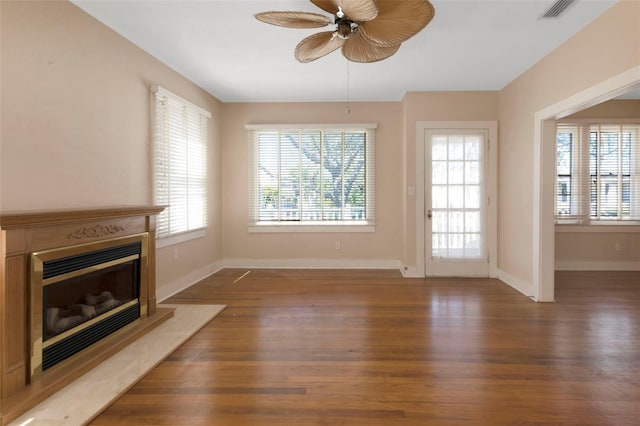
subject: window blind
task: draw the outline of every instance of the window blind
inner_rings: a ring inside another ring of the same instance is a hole
[[[154,90],[153,156],[154,204],[169,206],[157,217],[156,232],[158,239],[206,227],[207,198],[206,183],[207,169],[206,171],[208,120],[212,115],[163,88],[157,87]]]
[[[588,125],[559,125],[557,132],[556,193],[556,220],[583,223],[591,221],[611,221],[640,220],[640,125],[610,124],[590,124]]]
[[[575,222],[585,222],[588,218],[589,207],[588,190],[588,174],[585,168],[588,164],[588,151],[585,150],[583,132],[579,126],[569,125],[558,126],[557,137],[556,187],[556,217],[561,220]]]
[[[590,181],[591,205],[590,214],[592,219],[607,220],[623,220],[627,219],[640,220],[640,140],[638,136],[640,126],[610,125],[592,125],[589,130],[589,143],[590,165],[589,169]]]
[[[270,224],[360,224],[374,225],[375,220],[375,127],[311,127],[299,128],[271,126],[249,127],[250,158],[249,177],[249,225]]]

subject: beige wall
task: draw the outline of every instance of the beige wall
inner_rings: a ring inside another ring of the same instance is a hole
[[[602,232],[602,228],[597,229],[601,232],[577,232],[575,228],[570,225],[557,225],[555,236],[555,260],[557,269],[616,269],[637,268],[640,263],[640,227],[633,227],[633,232],[620,227],[608,228],[611,232]],[[614,121],[618,119],[627,120],[640,120],[640,100],[611,100],[578,112],[561,120],[568,123],[574,120],[599,120]],[[584,228],[578,226],[578,230]]]
[[[402,179],[402,151],[401,106],[399,102],[370,102],[366,103],[352,103],[350,115],[346,115],[346,105],[342,103],[225,103],[223,110],[223,170],[224,192],[223,200],[224,220],[224,258],[230,260],[245,260],[244,264],[252,264],[251,259],[269,259],[273,260],[296,259],[324,260],[329,265],[344,259],[367,261],[367,265],[375,266],[377,260],[399,263],[402,252],[402,195],[400,190]],[[374,233],[247,233],[248,216],[248,139],[245,124],[315,124],[319,123],[377,123],[376,138],[376,228]],[[335,241],[340,241],[341,249],[335,250]]]
[[[416,266],[416,231],[415,197],[407,197],[407,186],[416,186],[416,123],[420,121],[475,121],[498,120],[498,92],[425,92],[407,94],[402,102],[374,103],[359,103],[352,105],[351,114],[346,117],[344,104],[322,103],[292,104],[225,104],[223,109],[224,171],[224,259],[347,259],[396,261],[410,269]],[[273,234],[248,234],[247,229],[247,165],[248,161],[246,124],[335,123],[341,122],[371,122],[379,124],[376,133],[377,176],[376,181],[376,232],[372,234],[295,234],[291,233]],[[335,250],[335,243],[341,241],[341,250]]]
[[[534,117],[536,112],[632,68],[640,63],[640,1],[621,1],[585,28],[504,88],[500,93],[499,170],[499,269],[525,285],[533,282],[533,177]]]
[[[221,103],[195,85],[68,2],[58,1],[1,1],[1,78],[0,211],[9,211],[95,207],[128,204],[147,204],[152,202],[150,160],[150,85],[160,85],[211,112],[213,116],[210,128],[210,209],[208,234],[206,238],[179,246],[179,258],[170,261],[169,249],[158,250],[158,291],[197,268],[202,268],[221,257],[221,219],[220,132]]]
[[[597,232],[593,233],[575,232],[556,232],[555,246],[556,252],[556,265],[558,269],[572,270],[577,269],[581,270],[602,269],[632,269],[636,270],[640,264],[640,231],[630,232]]]

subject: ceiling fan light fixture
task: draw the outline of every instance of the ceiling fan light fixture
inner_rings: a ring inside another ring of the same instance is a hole
[[[270,24],[303,29],[305,18],[309,16],[309,25],[323,23],[336,25],[335,30],[306,38],[296,46],[295,57],[301,62],[306,63],[317,59],[341,47],[343,55],[350,61],[367,63],[379,61],[388,58],[398,50],[401,43],[416,35],[433,19],[435,12],[430,0],[311,0],[316,6],[333,15],[333,22],[330,18],[320,19],[317,14],[305,12],[265,12],[255,16],[260,20]]]

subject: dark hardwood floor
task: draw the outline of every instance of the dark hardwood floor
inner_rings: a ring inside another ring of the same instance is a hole
[[[499,281],[490,279],[405,279],[393,271],[255,270],[236,282],[247,270],[224,270],[166,301],[173,303],[225,303],[229,307],[93,421],[92,425],[459,425],[640,425],[640,273],[557,273],[556,304],[536,304]]]

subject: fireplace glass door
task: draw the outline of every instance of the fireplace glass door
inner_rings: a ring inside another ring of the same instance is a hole
[[[45,370],[70,357],[146,314],[146,304],[141,306],[140,299],[144,299],[142,282],[147,282],[143,273],[147,260],[147,233],[130,237],[120,238],[61,249],[55,249],[32,254],[32,339],[33,347],[31,371],[33,375]]]
[[[63,333],[68,330],[81,325],[110,311],[134,301],[138,298],[137,280],[139,259],[136,255],[134,259],[126,260],[121,263],[88,273],[82,273],[78,276],[43,286],[43,339],[46,345],[48,340]]]

